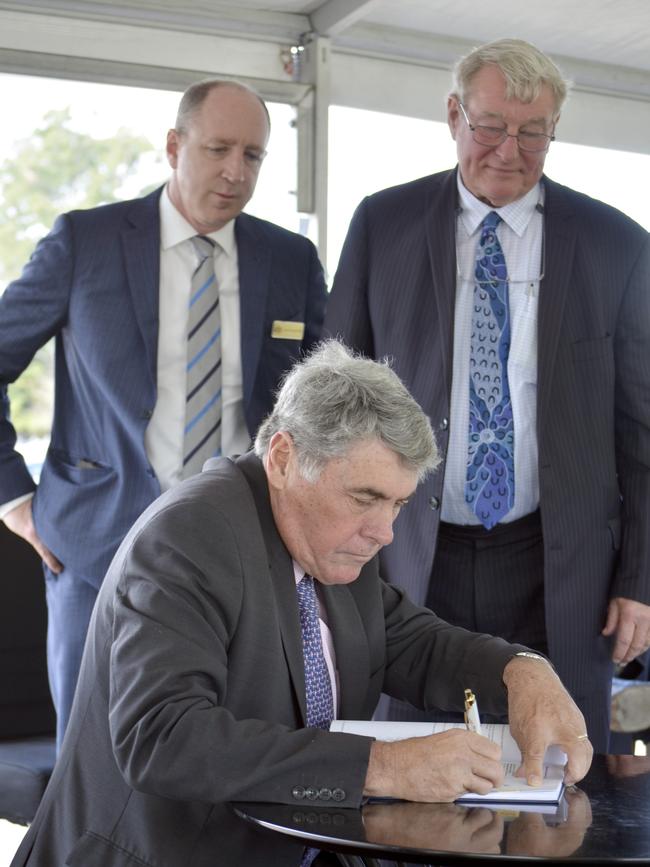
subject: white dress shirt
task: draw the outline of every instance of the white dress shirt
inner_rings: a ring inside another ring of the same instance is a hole
[[[505,256],[509,279],[509,299],[511,319],[511,343],[508,362],[508,377],[513,411],[514,431],[515,494],[514,507],[501,521],[510,522],[536,510],[539,502],[538,451],[536,428],[537,366],[537,329],[539,281],[543,266],[543,239],[542,186],[538,184],[520,199],[501,208],[492,208],[479,200],[466,189],[458,172],[458,186],[461,209],[457,217],[456,236],[456,252],[458,267],[455,310],[453,360],[449,445],[445,470],[441,517],[446,522],[462,525],[481,523],[464,501],[468,454],[469,405],[469,364],[474,283],[474,265],[481,221],[494,209],[503,218],[496,230]]]

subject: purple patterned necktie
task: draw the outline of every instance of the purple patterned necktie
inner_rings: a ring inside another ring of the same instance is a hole
[[[318,612],[318,605],[313,577],[306,576],[297,584],[301,631],[302,635],[306,696],[306,723],[308,727],[317,727],[328,730],[333,717],[333,704],[332,687],[323,651]]]
[[[469,445],[465,497],[470,508],[489,531],[512,509],[514,502],[514,426],[507,368],[511,334],[507,269],[503,252],[495,230],[502,218],[493,210],[483,219],[476,257],[470,361]]]
[[[332,688],[323,650],[318,611],[318,604],[313,577],[306,575],[297,585],[301,631],[302,636],[306,697],[306,727],[317,727],[328,730],[333,717],[333,703]],[[300,867],[310,867],[321,850],[313,847],[306,847],[300,863]]]

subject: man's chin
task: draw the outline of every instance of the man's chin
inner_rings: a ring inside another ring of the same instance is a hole
[[[348,584],[354,582],[358,578],[363,566],[365,564],[353,565],[336,568],[331,570],[320,579],[321,583],[328,585]]]

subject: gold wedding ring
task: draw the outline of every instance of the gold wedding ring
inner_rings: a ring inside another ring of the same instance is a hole
[[[579,740],[587,740],[589,739],[589,735],[586,733],[584,734],[578,735],[576,739]]]

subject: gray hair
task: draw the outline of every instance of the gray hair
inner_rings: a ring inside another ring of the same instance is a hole
[[[486,65],[493,64],[500,69],[506,79],[506,98],[529,103],[537,98],[543,85],[548,85],[553,93],[556,114],[559,114],[569,89],[569,85],[554,62],[540,50],[524,40],[508,38],[499,40],[480,46],[458,61],[454,68],[453,75],[454,88],[452,95],[464,103],[467,99],[473,77]]]
[[[328,460],[344,456],[356,443],[365,439],[377,438],[398,455],[404,465],[416,472],[419,482],[439,464],[439,455],[429,420],[387,361],[377,362],[352,353],[338,340],[323,341],[305,360],[298,363],[285,375],[273,410],[260,427],[255,442],[255,452],[261,459],[266,453],[272,436],[279,431],[287,432],[295,444],[299,470],[306,481],[315,482]]]
[[[212,90],[219,88],[228,87],[249,93],[258,100],[264,111],[270,132],[270,116],[265,102],[256,91],[244,84],[235,80],[219,79],[212,78],[193,83],[183,93],[177,112],[175,128],[178,133],[186,133],[192,117],[200,108]]]

